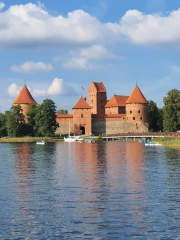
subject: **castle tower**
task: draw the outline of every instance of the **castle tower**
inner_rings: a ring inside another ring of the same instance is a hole
[[[91,113],[94,114],[103,114],[105,113],[105,109],[104,106],[105,106],[107,101],[106,90],[102,81],[99,83],[92,81],[88,92],[88,102],[91,108]]]
[[[126,122],[136,122],[136,123],[140,122],[144,123],[148,123],[148,102],[137,85],[136,85],[134,89],[126,102]]]
[[[26,113],[29,111],[30,103],[36,103],[36,102],[33,98],[31,94],[26,86],[27,85],[24,85],[18,96],[14,102],[12,103],[15,105],[21,104],[20,105],[23,110],[24,117],[25,115],[26,117]]]
[[[74,107],[73,108],[74,129],[74,133],[77,135],[79,135],[80,131],[83,134],[92,133],[92,129],[91,112],[91,107],[89,105],[82,96],[81,97]]]

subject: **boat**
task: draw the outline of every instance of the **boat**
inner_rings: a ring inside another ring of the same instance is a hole
[[[95,142],[95,140],[91,139],[85,139],[84,142],[91,143]]]
[[[40,141],[36,142],[36,144],[45,145],[47,143],[44,141]]]
[[[158,146],[162,145],[162,143],[156,142],[147,142],[146,141],[145,146]]]
[[[77,138],[72,136],[68,136],[66,139],[64,136],[64,141],[67,142],[76,142],[77,140]]]

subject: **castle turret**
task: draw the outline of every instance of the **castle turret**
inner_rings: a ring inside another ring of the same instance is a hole
[[[134,89],[129,97],[126,102],[126,121],[129,122],[137,122],[148,123],[148,102],[137,85],[136,85]]]
[[[91,108],[92,115],[93,114],[103,114],[105,113],[105,109],[104,106],[105,106],[107,101],[106,90],[104,86],[103,82],[96,82],[92,81],[92,82],[89,89],[88,94],[88,102]]]
[[[14,105],[18,105],[19,104],[23,110],[24,117],[25,115],[26,117],[26,113],[29,111],[30,103],[36,103],[36,102],[33,98],[31,94],[26,86],[27,85],[24,85],[18,96],[14,102],[13,103]]]

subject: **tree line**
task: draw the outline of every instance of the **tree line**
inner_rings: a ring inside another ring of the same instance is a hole
[[[153,132],[162,131],[175,132],[180,130],[180,90],[175,89],[171,89],[163,99],[164,104],[163,108],[158,108],[155,102],[151,100],[149,103],[148,115],[149,121],[149,130]]]
[[[7,111],[3,114],[4,113],[0,113],[0,136],[2,137],[7,136],[12,137],[35,136],[53,136],[58,126],[58,124],[56,121],[56,108],[55,104],[52,100],[48,99],[45,99],[41,105],[38,105],[34,103],[31,103],[30,106],[29,110],[26,115],[24,117],[23,110],[19,104],[17,105],[12,105],[12,106],[9,111]]]

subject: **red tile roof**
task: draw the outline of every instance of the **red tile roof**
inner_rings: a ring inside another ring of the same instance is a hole
[[[97,92],[106,92],[106,90],[102,81],[100,83],[98,82],[93,82],[97,90]]]
[[[127,103],[148,103],[148,102],[137,85],[136,85],[131,94],[126,102]]]
[[[36,102],[33,98],[31,94],[26,86],[27,85],[24,85],[17,98],[13,103],[14,104],[19,104],[32,103],[36,103]]]
[[[127,100],[129,97],[130,96],[125,96],[115,95],[106,103],[105,107],[116,107],[121,106],[125,107],[125,104]]]
[[[58,118],[73,118],[73,114],[59,114],[55,116]]]
[[[91,109],[90,105],[87,103],[85,99],[81,96],[81,97],[73,108],[74,109]]]

